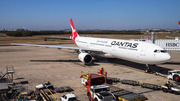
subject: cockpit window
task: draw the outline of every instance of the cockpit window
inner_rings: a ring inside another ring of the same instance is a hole
[[[161,50],[161,53],[166,53],[168,51],[165,50]]]
[[[160,53],[162,51],[158,50],[154,50],[154,53]]]
[[[167,53],[167,51],[165,50],[154,50],[154,53]]]

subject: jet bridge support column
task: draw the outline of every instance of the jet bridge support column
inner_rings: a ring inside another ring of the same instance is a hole
[[[155,36],[153,31],[151,34],[151,40],[154,45],[155,43]]]

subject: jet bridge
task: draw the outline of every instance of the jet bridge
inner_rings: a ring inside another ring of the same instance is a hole
[[[175,40],[165,40],[157,39],[157,36],[152,32],[151,36],[149,35],[145,35],[141,36],[141,39],[136,40],[138,39],[134,39],[134,41],[141,41],[146,42],[153,43],[159,46],[160,46],[166,50],[173,51],[180,51],[180,37],[175,37],[165,36],[171,38],[175,38]]]

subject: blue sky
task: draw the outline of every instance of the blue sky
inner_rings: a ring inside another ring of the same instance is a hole
[[[179,29],[178,22],[180,19],[180,0],[88,0],[31,0],[1,0],[0,5],[0,30],[7,29],[11,29],[22,28],[24,27],[30,30],[57,30],[70,29],[69,20],[71,18],[73,19],[76,29],[93,29],[116,30],[130,29],[149,28],[160,28]]]

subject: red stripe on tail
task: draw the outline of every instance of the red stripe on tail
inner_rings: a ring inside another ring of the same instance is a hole
[[[179,25],[180,27],[180,21],[178,21]]]
[[[77,32],[73,23],[72,19],[70,19],[70,23],[72,35],[72,37],[71,37],[73,42],[76,44],[75,42],[75,38],[79,36]]]

